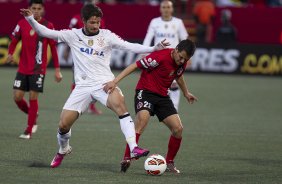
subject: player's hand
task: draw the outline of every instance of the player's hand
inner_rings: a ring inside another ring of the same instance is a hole
[[[105,82],[103,90],[107,93],[109,93],[109,94],[113,92],[113,91],[117,86],[115,82],[111,81],[106,83]]]
[[[15,62],[13,56],[14,55],[8,54],[6,61],[7,64],[11,64]]]
[[[26,17],[31,16],[33,15],[30,9],[26,9],[22,8],[24,9],[20,9],[20,14],[21,14]]]
[[[198,98],[191,93],[189,91],[185,96],[185,97],[189,103],[189,104],[193,104],[193,103],[198,101]]]
[[[59,83],[62,79],[63,77],[61,73],[59,68],[54,69],[56,70],[55,73],[55,81]]]
[[[164,49],[165,48],[168,46],[170,46],[170,43],[165,40],[167,39],[165,39],[163,40],[156,45],[155,44],[154,49],[155,51]]]

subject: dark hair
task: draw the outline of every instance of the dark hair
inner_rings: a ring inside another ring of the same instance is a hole
[[[194,42],[189,39],[185,39],[187,40],[182,40],[176,47],[176,49],[180,52],[184,50],[187,53],[188,57],[192,57],[193,56],[196,49],[196,46]]]
[[[44,5],[43,0],[30,0],[29,2],[29,6],[32,6],[32,4],[39,4]]]
[[[103,15],[102,10],[98,7],[92,4],[86,4],[86,6],[85,4],[81,10],[81,17],[86,21],[90,19],[90,17],[94,16],[102,18]]]

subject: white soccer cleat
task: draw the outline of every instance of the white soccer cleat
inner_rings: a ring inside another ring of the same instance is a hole
[[[32,133],[36,133],[38,128],[38,125],[34,125],[32,128]]]
[[[22,139],[30,139],[31,137],[31,135],[29,134],[24,133],[20,135],[19,138]]]
[[[174,162],[169,162],[168,164],[167,162],[167,167],[166,171],[169,172],[177,174],[180,174],[180,170],[179,170],[175,167]]]

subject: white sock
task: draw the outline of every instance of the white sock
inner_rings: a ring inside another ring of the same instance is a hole
[[[135,129],[134,123],[129,113],[125,113],[123,116],[119,116],[120,122],[120,126],[123,133],[125,137],[131,151],[137,146],[136,142],[136,138]]]
[[[178,111],[179,104],[180,100],[180,90],[178,89],[176,90],[172,90],[174,91],[170,90],[169,95],[173,103],[176,110]]]
[[[59,130],[57,134],[58,142],[60,149],[59,147],[59,152],[60,154],[64,154],[68,151],[69,145],[69,140],[71,136],[71,130],[69,130],[69,132],[65,134],[61,135],[59,132]]]

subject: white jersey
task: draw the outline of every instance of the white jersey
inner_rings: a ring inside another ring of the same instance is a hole
[[[116,48],[121,47],[122,49],[126,49],[126,47],[123,48],[122,45],[126,42],[115,34],[108,30],[102,29],[99,30],[99,34],[94,36],[87,36],[83,34],[82,29],[73,29],[71,30],[61,31],[58,41],[61,42],[65,42],[70,47],[74,65],[74,77],[76,85],[89,86],[97,85],[98,86],[114,79],[114,76],[110,68],[110,61],[112,48]]]
[[[163,49],[162,45],[158,44],[157,46],[153,47],[149,47],[138,44],[130,43],[125,41],[115,34],[110,31],[106,29],[100,29],[98,34],[94,36],[86,36],[82,31],[82,29],[62,30],[60,31],[52,30],[45,27],[35,21],[33,17],[29,16],[30,17],[26,17],[27,20],[36,32],[41,36],[56,40],[59,42],[65,42],[71,49],[71,53],[73,60],[74,66],[74,70],[75,84],[78,86],[97,86],[99,89],[101,85],[114,79],[114,76],[110,68],[110,61],[112,49],[119,49],[131,51],[137,53],[145,53],[152,52],[156,50]]]
[[[171,48],[175,48],[180,41],[188,38],[188,34],[182,20],[178,18],[174,17],[169,21],[165,21],[160,17],[158,17],[151,20],[146,36],[144,40],[143,45],[149,46],[151,44],[153,37],[154,39],[154,43],[158,43],[165,39],[171,44],[170,46]]]

